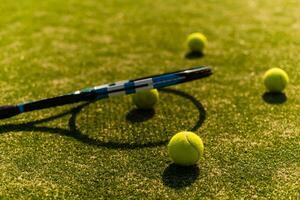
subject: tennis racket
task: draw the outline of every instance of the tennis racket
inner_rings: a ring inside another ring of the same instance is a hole
[[[140,91],[152,89],[153,88],[158,89],[194,80],[206,77],[212,74],[211,68],[203,66],[173,72],[150,76],[133,80],[121,81],[109,84],[88,88],[63,95],[30,102],[22,103],[15,105],[6,105],[0,107],[0,119],[8,118],[22,113],[27,112],[69,104],[84,101],[93,101],[107,98],[118,95],[126,95],[136,93]]]

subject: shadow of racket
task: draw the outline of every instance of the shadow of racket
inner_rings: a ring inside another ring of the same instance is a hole
[[[86,144],[100,147],[125,149],[131,149],[148,147],[152,147],[164,145],[168,142],[170,136],[166,135],[159,137],[155,138],[155,140],[151,140],[151,139],[145,142],[125,140],[125,142],[121,142],[122,138],[119,140],[114,140],[110,138],[100,138],[93,137],[79,128],[77,124],[78,120],[78,115],[90,106],[98,104],[94,102],[88,102],[79,105],[59,114],[43,119],[38,120],[34,121],[21,123],[9,124],[0,125],[0,134],[11,132],[31,131],[36,132],[44,132],[61,135],[74,138]],[[165,93],[172,95],[176,95],[190,101],[194,106],[197,109],[198,115],[197,119],[194,125],[187,130],[195,131],[201,126],[205,119],[205,110],[201,103],[196,99],[192,96],[187,93],[178,90],[172,89],[164,89],[160,92]],[[68,122],[69,127],[65,129],[63,128],[43,126],[39,125],[40,124],[58,119],[67,115],[71,115]],[[146,120],[150,120],[154,115],[154,113],[149,113],[152,115],[146,116]],[[96,118],[95,114],[90,116],[93,118]],[[130,120],[127,117],[127,125]],[[103,124],[108,124],[104,120]],[[132,114],[132,110],[128,112]],[[101,105],[105,107],[107,105]],[[89,116],[87,114],[83,116]]]

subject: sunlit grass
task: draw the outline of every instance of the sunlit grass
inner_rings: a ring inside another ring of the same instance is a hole
[[[169,90],[160,92],[161,100],[152,114],[143,116],[145,120],[135,120],[141,113],[137,113],[129,97],[120,97],[81,106],[77,104],[28,113],[0,122],[0,197],[8,199],[124,199],[128,198],[179,199],[211,199],[247,199],[252,198],[295,199],[300,198],[300,126],[299,69],[300,34],[299,17],[300,3],[294,0],[258,1],[175,1],[167,0],[158,2],[147,0],[134,1],[58,0],[39,1],[35,0],[13,1],[3,0],[0,5],[0,77],[1,105],[11,104],[58,95],[91,86],[191,67],[198,65],[211,65],[215,74],[209,78],[177,86]],[[193,130],[203,139],[205,146],[205,155],[198,167],[185,169],[172,165],[167,153],[166,144],[171,136],[180,130]],[[264,72],[271,67],[281,67],[289,73],[291,82],[286,91],[285,101],[270,101],[266,98],[261,78]],[[196,59],[185,58],[188,49],[184,46],[187,35],[196,31],[202,31],[208,38],[208,45],[203,57]]]

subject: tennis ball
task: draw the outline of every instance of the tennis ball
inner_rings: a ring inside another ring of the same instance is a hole
[[[264,77],[263,75],[264,84],[266,88],[269,92],[282,92],[285,88],[289,81],[289,78],[286,72],[283,70],[279,68],[272,68],[265,72]]]
[[[205,47],[207,42],[207,38],[201,33],[193,33],[189,35],[187,39],[187,45],[189,49],[193,52],[203,52],[203,51]]]
[[[188,166],[196,164],[200,159],[203,155],[204,147],[203,143],[200,137],[194,133],[192,132],[187,131],[183,131],[176,134],[172,137],[168,145],[168,152],[171,158],[174,162],[176,164],[184,166]]]
[[[132,99],[134,104],[140,109],[149,109],[153,108],[156,103],[158,102],[159,98],[159,94],[157,90],[158,89],[150,89],[152,90],[148,90],[137,92],[136,94],[132,95]]]

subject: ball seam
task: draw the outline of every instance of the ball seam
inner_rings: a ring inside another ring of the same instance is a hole
[[[184,134],[187,141],[197,153],[197,162],[198,162],[200,158],[200,154],[197,149],[191,142],[188,138],[187,135],[188,134],[190,133],[186,133]]]

